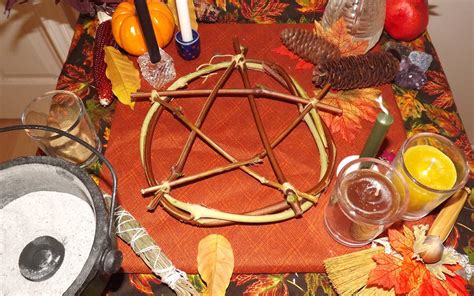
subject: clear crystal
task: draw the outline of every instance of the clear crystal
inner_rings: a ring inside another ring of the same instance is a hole
[[[431,55],[424,52],[418,51],[412,51],[409,55],[409,59],[410,63],[415,65],[419,67],[423,72],[426,72],[430,66],[432,62],[433,58]]]
[[[150,62],[150,59],[148,53],[146,53],[138,57],[138,62],[143,78],[152,86],[157,89],[161,89],[169,82],[176,78],[176,73],[173,58],[162,49],[160,47],[159,52],[160,50],[161,59],[158,63],[154,64]]]

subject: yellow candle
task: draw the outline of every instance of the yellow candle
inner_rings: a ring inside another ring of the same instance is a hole
[[[447,190],[452,189],[456,182],[457,176],[455,165],[449,157],[437,148],[427,145],[418,145],[407,149],[403,156],[405,166],[413,178],[420,183],[432,189],[439,190]],[[424,189],[414,183],[407,180],[408,189],[410,195],[410,199],[408,207],[408,212],[417,211],[434,199],[438,197],[436,193]]]

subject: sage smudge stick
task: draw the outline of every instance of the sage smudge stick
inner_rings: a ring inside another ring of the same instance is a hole
[[[122,239],[126,243],[130,245],[135,253],[139,256],[152,271],[155,275],[159,276],[162,282],[167,285],[180,296],[200,295],[188,279],[186,273],[176,268],[154,240],[137,220],[127,211],[122,206],[117,206],[114,212],[116,235]],[[106,204],[110,212],[111,202],[111,197],[108,195],[104,195]]]

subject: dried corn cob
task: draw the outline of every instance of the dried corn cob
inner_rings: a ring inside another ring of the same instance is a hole
[[[113,101],[114,97],[112,90],[112,85],[110,81],[106,76],[105,72],[107,66],[104,60],[105,53],[103,48],[106,46],[116,46],[116,44],[112,34],[111,22],[110,18],[103,20],[104,18],[101,14],[102,13],[107,16],[104,12],[98,12],[99,20],[99,24],[96,33],[93,56],[93,68],[94,82],[97,92],[100,104],[105,107],[109,105]]]

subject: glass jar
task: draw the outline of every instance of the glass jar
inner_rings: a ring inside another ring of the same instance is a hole
[[[329,0],[324,12],[322,23],[325,28],[331,27],[339,18],[344,17],[348,31],[356,41],[366,40],[369,42],[367,51],[373,47],[379,40],[384,27],[386,3],[386,0]]]

